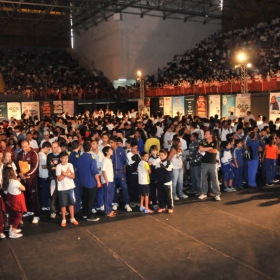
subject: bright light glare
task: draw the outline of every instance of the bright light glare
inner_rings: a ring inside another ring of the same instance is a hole
[[[140,78],[142,76],[142,72],[139,70],[138,69],[137,74]]]
[[[220,0],[220,9],[223,10],[224,4],[224,0]]]
[[[251,68],[252,66],[251,62],[250,64],[249,62],[247,65],[248,68]]]
[[[126,81],[128,79],[123,78],[119,78],[118,81]]]
[[[238,61],[240,62],[244,62],[246,59],[246,55],[243,53],[239,53],[237,56]]]

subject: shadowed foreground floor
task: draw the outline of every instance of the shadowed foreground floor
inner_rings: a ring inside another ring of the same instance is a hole
[[[221,197],[223,201],[215,202],[212,197],[198,203],[197,198],[193,197],[175,204],[175,210],[173,214],[158,214],[146,215],[136,211],[127,213],[120,209],[117,218],[109,220],[101,216],[101,222],[93,223],[80,220],[80,225],[76,227],[70,224],[65,228],[60,227],[60,216],[55,221],[43,217],[38,225],[32,225],[29,219],[25,220],[23,231],[24,236],[19,239],[7,239],[0,242],[0,279],[54,279],[164,279],[280,279],[280,199],[280,187],[263,188],[255,193],[245,190],[234,193],[223,193]]]

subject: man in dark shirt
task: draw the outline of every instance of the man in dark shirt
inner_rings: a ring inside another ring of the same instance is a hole
[[[220,190],[218,180],[218,176],[216,164],[216,158],[218,150],[218,145],[217,141],[213,138],[213,131],[209,130],[205,132],[205,134],[204,139],[200,145],[198,150],[202,153],[205,153],[202,158],[201,163],[201,191],[202,193],[198,198],[202,200],[206,198],[207,197],[208,187],[208,176],[209,176],[216,201],[220,201]]]

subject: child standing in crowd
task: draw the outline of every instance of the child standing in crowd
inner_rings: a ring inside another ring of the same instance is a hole
[[[158,155],[158,149],[157,145],[152,145],[150,149],[150,157],[148,161],[151,169],[150,178],[150,202],[155,210],[158,208],[158,202],[157,195],[158,189],[157,174],[157,168],[161,167],[160,166],[160,159]]]
[[[102,151],[104,155],[102,166],[102,173],[101,182],[102,182],[105,193],[105,215],[107,215],[107,217],[115,217],[116,213],[112,210],[112,205],[114,197],[115,191],[114,175],[113,166],[111,158],[112,154],[113,156],[113,151],[111,147],[107,146],[105,147],[104,147]]]
[[[68,206],[70,214],[70,221],[73,225],[77,225],[79,224],[74,217],[74,206],[76,202],[74,191],[75,186],[74,181],[75,176],[74,169],[72,164],[68,162],[69,154],[65,151],[60,153],[60,159],[61,163],[57,165],[56,169],[56,173],[58,184],[57,189],[58,187],[58,195],[61,208],[62,220],[61,225],[62,227],[66,227],[66,206]]]
[[[142,151],[141,156],[141,161],[139,162],[137,172],[138,170],[138,181],[139,185],[140,201],[140,211],[144,211],[145,214],[153,213],[153,211],[149,209],[149,198],[150,188],[149,183],[150,185],[150,179],[149,175],[151,172],[148,162],[149,157],[148,153]]]
[[[6,202],[8,206],[9,212],[9,223],[10,227],[9,234],[9,238],[19,238],[23,236],[21,233],[21,229],[17,229],[22,219],[22,214],[27,211],[24,195],[21,191],[25,191],[25,187],[17,180],[16,176],[11,164],[8,164],[3,167],[3,190],[8,192],[6,198]]]
[[[235,146],[236,146],[233,153],[235,167],[234,170],[234,182],[233,184],[235,188],[241,189],[243,188],[242,185],[244,170],[244,164],[245,162],[244,155],[243,140],[241,139],[237,139],[239,140],[235,140]]]
[[[164,149],[161,149],[159,153],[160,161],[160,166],[157,170],[156,177],[157,175],[157,182],[160,184],[158,189],[159,193],[158,192],[159,200],[159,206],[158,213],[161,213],[166,210],[166,206],[168,210],[168,213],[173,213],[173,209],[172,188],[172,172],[173,166],[171,162],[167,159],[168,152]]]
[[[236,191],[236,189],[232,187],[234,175],[233,170],[234,166],[235,167],[233,163],[233,158],[231,152],[232,144],[231,146],[231,141],[225,141],[224,144],[224,149],[223,153],[221,157],[221,164],[223,173],[224,189],[225,192],[231,192]]]

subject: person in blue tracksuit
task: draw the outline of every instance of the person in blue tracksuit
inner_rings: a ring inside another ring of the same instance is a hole
[[[233,184],[235,188],[241,189],[242,187],[242,182],[244,170],[244,162],[245,164],[244,153],[243,140],[241,139],[237,139],[239,140],[235,140],[235,148],[233,154],[234,162],[235,166],[234,171],[234,180]]]
[[[80,156],[80,147],[81,149],[79,142],[76,140],[72,142],[72,150],[69,157],[69,162],[73,165],[75,173],[77,174],[77,170],[78,160]],[[76,202],[74,210],[76,212],[80,211],[82,194],[82,189],[79,182],[79,178],[76,174],[74,181],[75,185],[74,191],[76,199]]]
[[[127,212],[133,211],[132,210],[129,204],[129,200],[128,189],[126,181],[126,173],[125,175],[126,170],[125,165],[126,167],[126,155],[125,150],[121,147],[118,146],[116,137],[111,137],[109,141],[109,143],[113,150],[113,154],[111,157],[111,159],[113,163],[114,175],[115,182],[116,186],[117,184],[121,187],[125,204],[125,208]],[[115,192],[115,196],[114,201],[113,210],[117,210],[118,206],[118,201],[117,192]]]

